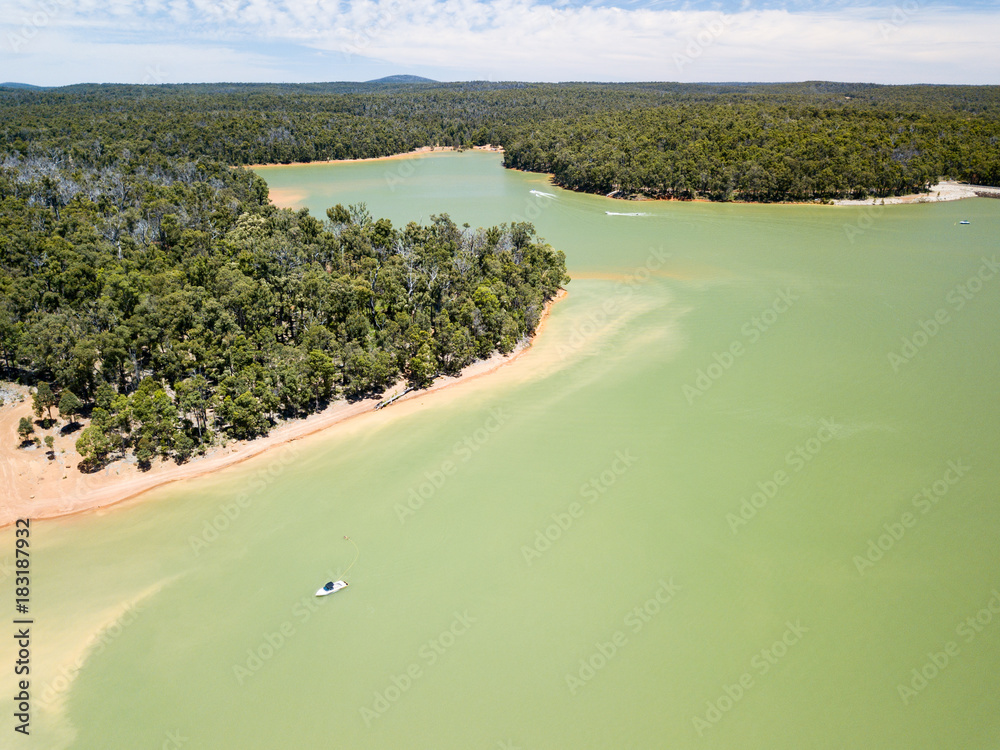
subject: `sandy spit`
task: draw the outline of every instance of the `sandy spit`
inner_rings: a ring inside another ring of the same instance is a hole
[[[406,386],[400,382],[379,397],[350,402],[338,401],[323,411],[303,419],[288,421],[276,427],[265,437],[249,441],[234,441],[181,465],[157,459],[148,471],[140,471],[134,461],[120,460],[93,474],[82,474],[77,467],[80,459],[74,448],[79,431],[63,436],[58,428],[45,432],[55,436],[53,458],[47,458],[45,448],[22,449],[16,431],[21,416],[33,418],[28,388],[5,384],[5,405],[0,408],[0,529],[20,518],[46,519],[93,511],[136,498],[152,489],[169,483],[196,478],[242,462],[274,448],[321,432],[341,423],[391,418],[397,404],[426,397],[479,378],[511,365],[521,359],[544,329],[554,304],[566,296],[565,289],[547,304],[533,339],[523,342],[510,354],[495,356],[472,364],[455,377],[439,377],[430,388],[410,392],[383,410],[375,411],[376,404],[402,391]]]

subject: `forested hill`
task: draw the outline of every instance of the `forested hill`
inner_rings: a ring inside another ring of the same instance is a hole
[[[140,154],[144,160],[208,158],[233,165],[383,156],[434,144],[461,147],[490,143],[504,146],[506,166],[551,173],[562,186],[592,192],[728,200],[780,201],[892,195],[925,189],[941,177],[986,184],[1000,184],[1000,86],[885,86],[813,82],[796,84],[636,84],[408,83],[374,81],[369,83],[129,85],[81,85],[43,91],[0,88],[0,151],[35,156],[57,151],[76,158],[113,160],[124,154]]]
[[[224,437],[251,438],[265,434],[277,420],[306,415],[335,399],[377,394],[402,376],[418,387],[496,351],[508,352],[535,328],[545,303],[566,280],[565,257],[536,238],[530,223],[473,230],[459,227],[446,215],[396,228],[386,219],[373,219],[363,205],[332,207],[323,219],[269,205],[266,184],[251,172],[204,159],[192,161],[160,154],[146,156],[104,141],[92,145],[91,155],[47,149],[50,155],[8,155],[0,160],[0,364],[5,378],[35,385],[36,424],[22,419],[22,439],[50,437],[57,414],[78,425],[81,414],[89,419],[76,444],[88,470],[131,451],[144,466],[156,455],[182,460]]]

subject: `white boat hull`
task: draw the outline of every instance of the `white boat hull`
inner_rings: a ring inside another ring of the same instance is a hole
[[[345,582],[341,580],[334,582],[330,582],[316,592],[316,596],[325,596],[341,590],[349,585]]]

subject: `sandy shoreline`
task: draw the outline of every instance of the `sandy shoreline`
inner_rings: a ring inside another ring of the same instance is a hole
[[[954,181],[942,181],[930,187],[929,192],[879,198],[853,199],[834,199],[829,204],[813,200],[797,201],[762,202],[734,200],[730,201],[715,201],[701,197],[686,199],[667,196],[619,196],[617,190],[607,194],[591,193],[557,184],[554,173],[538,173],[511,168],[514,171],[548,177],[549,186],[586,195],[593,195],[611,199],[626,204],[639,204],[648,202],[717,204],[724,205],[766,205],[823,206],[827,205],[844,206],[899,205],[918,203],[944,202],[986,196],[1000,199],[1000,187],[967,184]]]
[[[834,205],[848,206],[895,205],[921,203],[945,202],[970,198],[981,197],[978,193],[985,193],[994,197],[1000,198],[1000,187],[972,185],[953,181],[945,181],[933,185],[928,193],[922,193],[880,198],[873,198],[860,200],[842,199],[834,201]]]
[[[943,181],[932,186],[929,192],[879,198],[853,199],[836,199],[827,204],[816,201],[782,201],[774,203],[766,203],[734,200],[728,203],[740,205],[790,205],[813,206],[831,205],[840,206],[902,205],[907,204],[944,202],[979,197],[984,193],[992,197],[1000,198],[1000,187],[972,185],[953,181]],[[697,198],[686,200],[669,197],[664,198],[643,196],[638,198],[619,197],[612,193],[603,197],[630,203],[639,203],[651,201],[698,203],[725,203],[704,198]]]
[[[348,421],[388,418],[395,405],[420,398],[488,375],[521,359],[544,329],[554,304],[567,295],[564,289],[547,304],[533,338],[522,343],[509,355],[494,354],[491,358],[471,364],[458,376],[439,377],[430,388],[409,392],[384,409],[374,410],[377,403],[405,389],[405,384],[397,384],[378,398],[363,399],[352,403],[338,401],[323,411],[303,419],[288,421],[277,426],[265,437],[250,441],[232,441],[184,464],[156,460],[150,470],[141,473],[134,461],[118,460],[95,474],[81,474],[76,467],[79,457],[71,447],[79,431],[56,442],[57,460],[46,460],[42,450],[26,450],[17,447],[16,426],[21,416],[31,416],[31,399],[24,387],[6,386],[8,393],[18,392],[27,396],[23,402],[5,405],[0,412],[0,528],[12,524],[17,518],[46,519],[93,511],[136,498],[154,488],[178,481],[196,478],[243,462],[276,447],[316,434]]]
[[[952,181],[943,181],[931,186],[929,192],[879,198],[853,199],[836,199],[827,204],[816,201],[784,201],[776,203],[762,203],[750,201],[730,201],[734,203],[752,205],[803,205],[810,206],[825,205],[848,206],[893,205],[944,202],[979,197],[984,193],[991,197],[1000,198],[1000,187],[974,185]],[[291,166],[324,165],[355,162],[386,161],[409,158],[444,152],[455,152],[455,148],[451,146],[426,146],[407,152],[380,157],[269,164],[242,165],[248,169],[262,169]],[[657,197],[645,196],[633,197],[617,196],[618,190],[602,196],[618,201],[629,203],[645,202],[724,203],[704,198],[682,199],[671,197]],[[271,200],[280,207],[293,207],[304,196],[290,191],[271,189]],[[584,191],[578,191],[556,184],[554,173],[539,173],[511,168],[511,170],[548,177],[549,186],[586,194],[601,195]],[[470,150],[503,153],[503,147],[488,144],[484,146],[473,146]]]
[[[370,162],[387,161],[421,156],[445,152],[453,152],[457,150],[454,146],[425,146],[410,151],[386,156],[350,159],[319,160],[308,162],[298,162],[240,165],[243,168],[251,170],[294,166],[312,166],[359,162]],[[487,144],[483,146],[474,146],[465,150],[484,151],[502,153],[503,147]]]

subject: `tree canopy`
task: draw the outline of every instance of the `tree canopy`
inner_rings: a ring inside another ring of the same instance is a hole
[[[61,153],[78,164],[111,165],[139,158],[152,171],[166,170],[178,160],[208,168],[207,160],[232,165],[384,156],[430,145],[465,147],[490,143],[504,146],[506,166],[554,174],[559,185],[590,192],[728,200],[780,201],[887,195],[922,190],[941,177],[986,184],[1000,184],[1000,86],[887,86],[817,82],[790,84],[541,84],[471,82],[451,84],[428,83],[302,84],[79,85],[44,91],[0,88],[0,151],[28,157]]]
[[[567,279],[564,259],[523,223],[479,229],[462,228],[444,214],[402,227],[371,217],[365,205],[332,206],[323,218],[271,206],[266,182],[242,165],[390,155],[429,145],[502,145],[506,166],[553,174],[557,183],[576,190],[634,196],[770,201],[889,195],[924,190],[940,177],[1000,185],[1000,86],[881,86],[814,82],[799,84],[649,84],[391,83],[359,84],[82,85],[42,91],[0,87],[0,368],[5,376],[33,384],[35,416],[85,417],[77,446],[91,468],[130,450],[145,465],[157,455],[181,460],[219,439],[259,437],[278,420],[309,414],[335,399],[375,394],[402,376],[418,387],[495,351],[508,352],[536,327],[544,304]]]
[[[89,468],[131,450],[144,465],[157,455],[181,459],[221,438],[249,439],[265,434],[278,420],[306,415],[337,399],[376,394],[402,377],[419,386],[497,351],[508,352],[534,330],[546,301],[567,281],[564,256],[539,239],[530,223],[475,229],[458,227],[447,215],[433,216],[428,224],[396,227],[387,219],[373,219],[363,205],[332,207],[326,220],[270,205],[265,184],[253,173],[207,161],[170,160],[156,167],[137,155],[108,164],[84,162],[58,153],[48,156],[7,156],[0,166],[0,364],[6,377],[36,384],[34,405],[36,416],[85,414],[90,420],[76,444]]]

